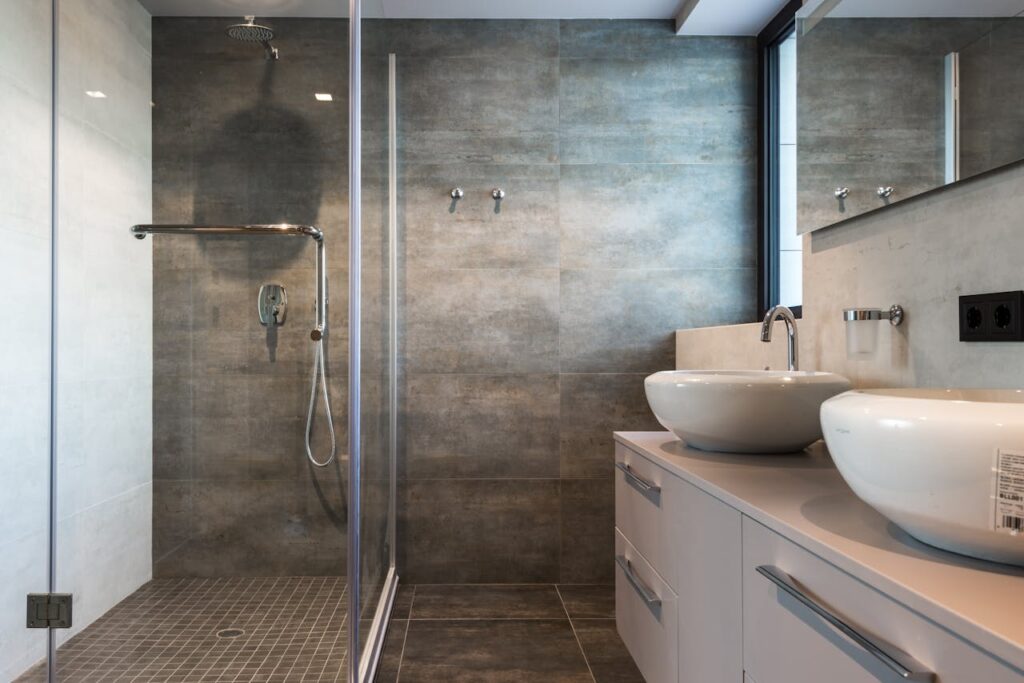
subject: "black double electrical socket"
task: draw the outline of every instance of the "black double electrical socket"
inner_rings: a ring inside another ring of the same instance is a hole
[[[960,342],[1024,341],[1024,291],[1005,292],[973,295],[959,297],[959,320]]]

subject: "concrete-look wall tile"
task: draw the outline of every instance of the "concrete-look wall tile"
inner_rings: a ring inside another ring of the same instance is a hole
[[[406,377],[405,400],[405,475],[411,479],[491,477],[554,477],[558,475],[559,378],[557,374],[531,375],[417,375]]]
[[[561,277],[562,308],[560,332],[561,372],[596,373],[628,373],[651,372],[673,368],[674,331],[683,328],[751,321],[755,314],[754,269],[684,270],[630,270],[563,270]]]
[[[559,168],[557,164],[535,165],[434,165],[406,164],[402,171],[399,217],[404,243],[405,265],[410,268],[557,268],[559,264],[558,224],[559,210]],[[464,199],[452,201],[448,190],[460,186],[466,193]],[[492,188],[503,188],[508,196],[498,204],[491,196]]]
[[[406,273],[404,366],[407,371],[417,373],[448,373],[452,372],[513,373],[546,372],[557,370],[559,286],[557,269],[457,270],[408,269]]]
[[[187,542],[193,533],[193,496],[194,482],[188,479],[170,480],[154,480],[152,527],[153,543],[152,556],[155,564]]]
[[[559,55],[559,25],[557,21],[517,20],[371,20],[364,20],[364,52],[369,55],[385,55],[392,52],[411,58],[438,57],[459,57],[472,60],[537,59],[557,59]],[[467,68],[473,67],[474,63],[465,63]]]
[[[560,583],[610,583],[614,581],[614,529],[615,525],[614,478],[597,479],[561,479],[561,522]]]
[[[563,163],[693,163],[754,162],[756,146],[756,56],[752,39],[730,39],[676,36],[669,22],[648,22],[622,26],[623,22],[563,22],[563,47],[560,66],[560,154]],[[644,34],[645,45],[624,45],[619,32]]]
[[[562,374],[560,390],[561,419],[560,442],[560,475],[567,478],[594,477],[611,477],[614,471],[614,450],[613,431],[649,431],[662,429],[648,407],[644,387],[645,374]]]
[[[343,571],[346,538],[342,509],[343,495],[338,487],[326,485],[315,491],[308,482],[249,481],[197,481],[193,482],[193,532],[184,545],[160,559],[154,570],[156,576],[335,575]]]
[[[750,164],[726,165],[602,164],[562,167],[558,197],[561,232],[561,266],[568,269],[587,268],[753,268],[756,263],[756,168]]]
[[[559,481],[555,479],[518,479],[514,480],[428,480],[400,482],[399,503],[399,521],[403,530],[398,548],[405,579],[413,583],[433,583],[556,582],[559,571]]]

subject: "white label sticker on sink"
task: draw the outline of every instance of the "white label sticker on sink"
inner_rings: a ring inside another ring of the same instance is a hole
[[[1024,531],[1024,453],[999,450],[996,458],[993,530],[1014,534]]]

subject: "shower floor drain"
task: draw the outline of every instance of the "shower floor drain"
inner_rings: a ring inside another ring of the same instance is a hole
[[[228,628],[230,629],[224,629],[217,632],[216,635],[221,638],[235,638],[244,635],[244,631],[241,629]]]

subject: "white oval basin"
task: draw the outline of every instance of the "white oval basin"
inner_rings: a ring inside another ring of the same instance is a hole
[[[644,380],[648,402],[659,422],[693,447],[705,450],[738,453],[789,453],[801,450],[822,437],[818,411],[823,401],[850,388],[849,380],[837,375],[825,372],[681,370],[655,373]]]
[[[1005,563],[1024,564],[1024,534],[1017,533],[1024,522],[1024,392],[1013,390],[896,389],[851,391],[823,403],[820,413],[826,441],[839,472],[859,497],[919,540],[954,552]]]

